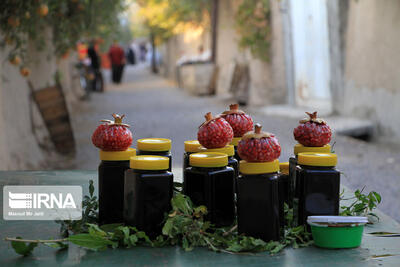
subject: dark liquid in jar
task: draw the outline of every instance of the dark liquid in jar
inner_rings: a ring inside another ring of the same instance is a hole
[[[238,224],[238,232],[246,235],[262,239],[267,242],[271,240],[279,240],[282,233],[280,218],[282,214],[279,198],[278,183],[278,176],[277,172],[272,174],[240,175],[237,181],[237,202]]]
[[[130,169],[126,171],[125,181],[124,204],[124,220],[126,224],[137,227],[138,230],[145,231],[149,236],[154,237],[161,234],[162,226],[165,214],[170,212],[171,208],[170,202],[173,195],[173,175],[171,172],[163,171],[146,171]]]
[[[129,160],[125,161],[102,161],[98,168],[99,186],[99,224],[123,223],[123,211],[124,199],[123,195],[124,189],[124,175],[126,170],[129,169]]]
[[[285,223],[284,206],[285,202],[288,206],[289,204],[289,176],[290,175],[281,173],[280,172],[278,181],[279,189],[279,193],[280,213],[280,223],[281,227],[284,227]]]
[[[339,213],[340,178],[340,172],[333,167],[317,167],[300,165],[296,175],[299,181],[299,213],[298,224],[302,225],[306,224],[307,217],[315,215],[338,215]]]
[[[207,207],[208,213],[205,219],[209,220],[218,227],[223,226],[228,226],[233,224],[235,215],[234,198],[234,169],[230,167],[207,168],[197,167],[189,167],[185,169],[184,182],[184,194],[190,197],[190,198],[196,206],[203,205]]]

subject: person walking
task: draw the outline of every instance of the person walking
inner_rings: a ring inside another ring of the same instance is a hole
[[[94,75],[92,82],[92,90],[101,92],[104,91],[104,87],[103,78],[100,68],[100,59],[96,50],[97,50],[96,45],[96,40],[92,40],[88,49],[88,57],[90,58],[91,64],[91,69]]]
[[[124,51],[117,41],[114,41],[113,45],[110,48],[108,54],[109,57],[111,62],[112,74],[112,81],[117,84],[121,82],[124,67],[125,63],[125,58]]]

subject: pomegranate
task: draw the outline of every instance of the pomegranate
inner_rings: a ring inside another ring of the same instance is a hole
[[[233,135],[233,130],[229,123],[223,118],[219,116],[215,117],[212,116],[211,112],[209,112],[205,115],[206,121],[199,127],[198,134],[198,140],[201,145],[206,148],[220,148],[224,147],[232,141]]]
[[[234,133],[234,137],[241,137],[247,132],[252,130],[253,128],[253,121],[251,117],[241,110],[238,109],[239,105],[237,104],[231,104],[230,106],[230,110],[224,112],[220,115],[231,125]]]
[[[133,141],[131,132],[129,129],[129,125],[122,123],[122,119],[126,116],[124,115],[112,114],[114,121],[108,120],[101,120],[103,124],[99,125],[92,135],[92,143],[97,147],[104,151],[123,151],[129,148]]]
[[[244,160],[248,162],[265,162],[272,161],[279,158],[281,151],[281,147],[275,135],[270,133],[261,131],[262,127],[258,122],[255,126],[254,131],[247,132],[241,139],[238,144],[238,153],[240,157]]]
[[[302,120],[300,120],[300,124],[293,130],[294,137],[298,142],[304,146],[315,147],[321,147],[329,143],[331,140],[332,133],[330,128],[323,119],[317,118],[317,113],[316,111],[312,113],[306,112],[309,117]]]

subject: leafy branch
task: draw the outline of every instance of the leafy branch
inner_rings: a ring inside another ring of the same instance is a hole
[[[62,221],[60,220],[54,221],[61,225],[60,230],[62,237],[68,237],[72,233],[79,233],[88,231],[88,224],[92,224],[97,223],[98,219],[98,211],[97,213],[98,206],[98,202],[97,198],[94,194],[95,190],[93,180],[89,180],[89,196],[84,196],[82,203],[83,214],[81,220],[66,220]]]
[[[121,247],[128,248],[141,245],[156,247],[171,245],[179,245],[186,251],[192,250],[196,247],[206,247],[210,250],[235,254],[240,253],[259,252],[268,251],[272,254],[276,254],[287,246],[300,247],[311,245],[310,234],[305,231],[304,227],[290,228],[286,231],[286,238],[281,242],[276,241],[266,242],[260,239],[238,234],[237,225],[229,228],[214,228],[210,222],[203,220],[208,211],[205,206],[194,206],[190,198],[179,192],[181,184],[175,183],[175,195],[171,200],[172,210],[167,216],[162,230],[162,234],[153,240],[148,237],[145,232],[139,230],[134,227],[120,224],[97,225],[97,199],[94,195],[94,188],[93,181],[89,182],[89,196],[85,196],[83,203],[84,213],[81,221],[58,221],[61,225],[61,234],[67,237],[62,239],[36,240],[22,239],[21,237],[4,239],[10,241],[13,248],[18,254],[25,256],[30,255],[36,246],[41,244],[60,249],[66,249],[69,243],[95,251],[100,251],[109,248],[117,248]]]
[[[246,1],[241,1],[235,16],[236,22],[236,28],[240,35],[239,45],[242,47],[248,47],[253,55],[254,56],[268,62],[270,61],[271,33],[271,13],[269,0],[244,0]]]
[[[109,248],[128,248],[139,246],[161,247],[171,245],[181,246],[186,251],[190,251],[197,247],[205,247],[213,251],[237,254],[264,252],[268,252],[272,255],[278,253],[287,247],[297,248],[310,246],[313,242],[311,234],[307,232],[305,226],[291,227],[293,219],[293,211],[285,204],[285,217],[287,224],[284,237],[281,241],[272,241],[268,242],[238,233],[237,224],[230,227],[216,228],[208,221],[204,219],[208,209],[204,206],[194,206],[190,198],[180,193],[181,183],[175,183],[175,194],[171,201],[172,209],[166,217],[162,230],[162,234],[152,240],[143,232],[134,227],[117,224],[97,225],[97,199],[94,195],[94,188],[93,181],[89,182],[89,196],[85,196],[83,203],[84,213],[81,221],[60,221],[62,234],[67,237],[62,239],[36,240],[23,239],[20,237],[4,239],[10,241],[13,248],[19,255],[28,256],[40,244],[59,249],[66,249],[69,243],[95,251],[100,251]],[[355,201],[349,207],[343,206],[341,215],[358,215],[366,213],[372,215],[372,211],[381,201],[380,195],[372,190],[368,195],[362,194],[364,189],[355,191],[354,196]]]
[[[357,189],[354,193],[354,197],[346,199],[340,199],[343,200],[355,200],[348,206],[344,206],[346,205],[341,206],[341,210],[340,215],[345,216],[361,216],[359,215],[365,216],[374,217],[379,220],[379,218],[376,214],[372,212],[377,206],[381,201],[381,195],[373,190],[367,194],[363,194],[365,187],[365,185],[361,190]]]

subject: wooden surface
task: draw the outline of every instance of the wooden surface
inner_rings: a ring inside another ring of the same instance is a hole
[[[55,86],[33,91],[33,97],[38,107],[41,114],[57,151],[64,154],[67,154],[75,151],[75,142],[70,121],[69,114],[61,87]]]
[[[246,266],[265,266],[269,265],[292,266],[400,266],[400,237],[375,237],[367,233],[381,231],[400,232],[399,224],[387,216],[377,211],[382,220],[374,225],[365,227],[361,248],[336,250],[322,249],[311,247],[300,249],[287,249],[275,256],[271,256],[267,253],[262,253],[251,255],[233,255],[221,253],[215,253],[206,249],[198,248],[191,252],[185,252],[177,247],[156,248],[140,247],[128,249],[111,249],[101,252],[93,252],[71,245],[68,250],[60,251],[44,246],[37,247],[30,257],[21,257],[15,253],[8,242],[2,241],[6,237],[14,237],[19,236],[32,239],[54,238],[58,236],[59,226],[52,221],[4,221],[1,217],[0,224],[0,266],[45,266],[72,265],[79,264],[85,266],[102,266],[111,265],[120,266],[124,265],[139,266],[233,266],[241,265]],[[82,185],[84,194],[88,193],[88,182],[91,178],[97,183],[97,171],[40,171],[12,172],[0,171],[0,182],[1,188],[5,185]],[[176,180],[180,180],[181,170],[174,169],[174,173],[178,176]],[[4,206],[0,205],[1,212]]]

